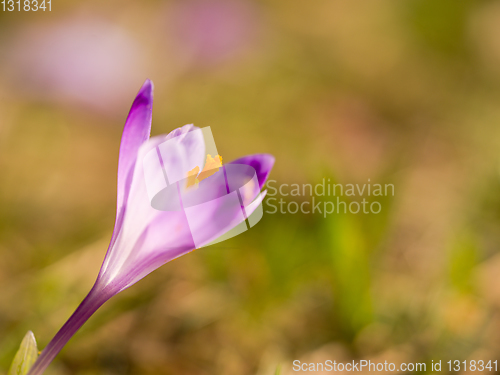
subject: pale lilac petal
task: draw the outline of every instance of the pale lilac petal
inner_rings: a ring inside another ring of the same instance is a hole
[[[241,224],[242,232],[248,229],[245,221],[246,217],[246,213],[250,215],[262,201],[264,195],[259,194],[253,203],[248,206],[245,211],[243,207],[237,205],[233,199],[235,192],[226,195],[227,200],[221,202],[214,200],[206,203],[201,207],[193,207],[195,213],[190,221],[190,226],[192,233],[197,234],[195,239],[197,247],[202,247],[208,245],[228,232]]]
[[[198,129],[199,129],[192,124],[188,124],[181,127],[175,129],[166,135],[165,140],[173,139],[173,138],[182,136],[193,130]],[[182,140],[182,138],[179,139]]]
[[[136,244],[130,253],[126,263],[124,263],[117,278],[117,281],[122,290],[132,285],[162,265],[196,248],[195,247],[184,212],[168,212],[163,211],[155,219],[143,232],[143,236]]]
[[[156,152],[156,148],[168,141],[173,145],[166,149],[167,157],[169,152],[179,153],[186,160],[197,160],[199,164],[203,158],[197,149],[204,150],[203,137],[183,137],[186,133],[190,133],[199,128],[191,126],[186,126],[174,132],[178,137],[166,136],[153,137],[140,146],[137,158],[139,162],[135,163],[133,171],[130,176],[131,180],[130,190],[125,201],[125,213],[122,225],[116,229],[117,233],[111,244],[102,266],[99,277],[107,280],[111,280],[118,275],[131,264],[135,263],[139,247],[141,256],[147,257],[149,246],[143,245],[137,246],[146,230],[150,233],[159,234],[163,240],[159,240],[161,245],[166,243],[170,246],[175,246],[175,238],[169,230],[178,226],[177,222],[183,220],[183,216],[175,212],[164,212],[153,208],[150,201],[144,176],[144,166],[141,160],[151,151]],[[163,230],[149,230],[149,226],[161,215],[165,215],[162,221],[166,224]]]
[[[164,264],[185,254],[197,248],[208,245],[239,225],[244,225],[246,231],[246,224],[240,212],[241,207],[234,205],[225,206],[216,201],[211,201],[197,211],[196,219],[188,223],[184,212],[161,212],[143,233],[144,235],[137,243],[127,262],[120,271],[119,277],[115,281],[116,285],[122,290],[127,288]],[[260,194],[246,209],[247,214],[251,215],[261,204],[265,196],[265,192]],[[197,244],[193,238],[193,233],[197,234]]]
[[[168,136],[155,140],[154,147],[149,148],[142,160],[144,173],[148,195],[152,206],[156,209],[169,211],[176,210],[180,210],[180,202],[177,198],[177,182],[182,182],[181,185],[184,190],[187,184],[187,176],[203,169],[206,157],[205,152],[205,148],[204,135],[202,130],[191,125],[187,125],[172,132]]]
[[[205,246],[232,230],[228,238],[247,230],[246,219],[257,207],[261,200],[255,171],[251,166],[240,164],[232,164],[225,167],[215,174],[200,182],[199,187],[182,190],[183,181],[177,183],[177,195],[169,198],[178,200],[183,209],[166,211],[160,211],[151,207],[148,201],[144,179],[135,180],[131,191],[124,223],[115,245],[106,258],[103,267],[101,277],[108,282],[114,280],[125,289],[161,265],[191,250]],[[247,192],[249,182],[254,182],[250,200],[244,197]],[[137,171],[143,163],[137,163]],[[149,141],[144,148],[150,147]],[[140,155],[144,154],[142,149]]]
[[[189,172],[198,167],[200,172],[203,168],[205,159],[205,145],[202,130],[192,125],[187,125],[169,134],[164,142],[158,145],[158,150],[161,158],[169,185],[187,178]]]

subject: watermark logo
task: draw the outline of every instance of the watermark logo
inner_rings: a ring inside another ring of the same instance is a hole
[[[386,197],[395,195],[395,188],[393,184],[372,184],[370,178],[365,184],[348,184],[332,183],[329,179],[323,178],[321,183],[313,184],[278,184],[276,180],[267,180],[266,187],[268,191],[265,203],[266,208],[265,212],[269,214],[294,214],[298,213],[307,214],[319,214],[326,218],[330,214],[379,214],[382,210],[382,204],[376,197]]]
[[[201,128],[197,128],[172,136],[146,153],[143,159],[143,168],[147,192],[152,208],[162,211],[184,212],[196,248],[211,245],[233,237],[254,226],[263,216],[260,189],[255,168],[245,164],[222,164],[222,158],[218,153],[210,127]],[[207,244],[207,235],[210,231],[220,233],[219,237]],[[206,217],[212,217],[212,228],[200,227],[200,222],[206,222]]]

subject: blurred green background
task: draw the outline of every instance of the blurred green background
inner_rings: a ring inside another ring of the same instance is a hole
[[[42,349],[91,288],[106,250],[114,222],[118,149],[124,121],[136,92],[147,77],[155,82],[153,136],[191,122],[200,127],[210,126],[225,162],[246,154],[268,151],[278,159],[270,178],[280,183],[320,183],[324,177],[338,183],[393,183],[396,196],[383,198],[380,215],[267,214],[253,230],[216,246],[197,251],[168,264],[108,302],[74,337],[46,373],[50,375],[137,374],[271,374],[279,363],[289,375],[292,361],[363,360],[401,362],[500,358],[500,1],[373,0],[257,1],[246,0],[108,1],[53,1],[51,12],[0,12],[0,371],[6,372],[26,330],[33,330]],[[311,197],[284,197],[300,202]]]

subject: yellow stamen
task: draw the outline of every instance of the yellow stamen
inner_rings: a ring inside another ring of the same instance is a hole
[[[208,153],[205,165],[202,171],[198,175],[199,169],[198,165],[192,170],[187,173],[187,180],[186,187],[190,187],[196,185],[203,180],[219,171],[219,169],[222,165],[222,158],[219,154],[212,158]]]
[[[199,168],[197,165],[196,167],[187,173],[187,178],[186,187],[190,187],[198,183],[197,178],[197,176],[199,172]]]

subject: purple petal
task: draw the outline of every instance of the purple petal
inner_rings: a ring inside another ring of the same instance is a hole
[[[136,161],[139,148],[150,136],[152,115],[153,95],[153,84],[148,78],[139,91],[133,103],[125,124],[120,147],[118,169],[117,216],[121,210],[121,208],[126,201],[131,181],[133,169]]]
[[[255,154],[253,155],[249,155],[235,160],[229,163],[232,164],[245,164],[250,166],[254,168],[256,172],[260,188],[262,188],[274,164],[275,160],[274,156],[267,154]]]
[[[140,148],[150,137],[152,115],[153,93],[153,84],[148,78],[139,91],[133,103],[128,115],[123,132],[120,147],[118,167],[117,190],[117,210],[114,229],[106,255],[105,260],[110,256],[115,245],[119,234],[122,228],[125,216],[125,209],[132,181],[133,173]],[[104,263],[100,271],[100,275],[103,271]]]

